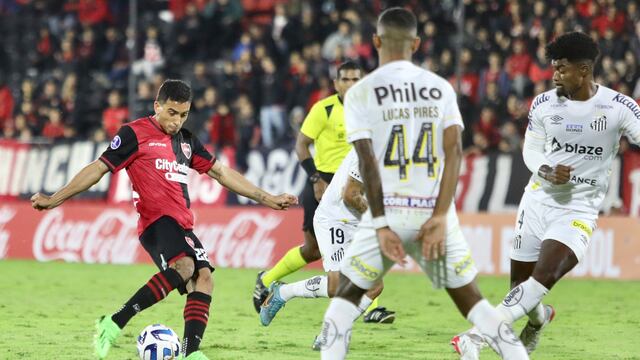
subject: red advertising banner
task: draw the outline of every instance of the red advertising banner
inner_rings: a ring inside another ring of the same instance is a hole
[[[71,203],[47,212],[36,212],[24,201],[0,205],[0,258],[34,259],[40,261],[62,260],[70,262],[127,264],[151,261],[139,244],[136,232],[137,215],[130,205],[112,206],[97,204]],[[207,250],[212,263],[218,267],[267,268],[271,266],[292,247],[302,243],[302,210],[298,207],[285,212],[274,211],[260,207],[202,207],[195,208],[196,226],[194,230]],[[624,279],[640,279],[640,242],[636,239],[640,231],[640,221],[634,218],[622,217],[603,217],[598,222],[598,227],[593,234],[590,248],[583,262],[572,272],[571,276],[582,277]],[[509,256],[515,219],[513,214],[460,214],[460,220],[464,233],[471,247],[476,264],[482,274],[507,274],[509,270]],[[403,271],[420,271],[415,265],[408,265]],[[321,263],[317,262],[312,267],[319,268]]]

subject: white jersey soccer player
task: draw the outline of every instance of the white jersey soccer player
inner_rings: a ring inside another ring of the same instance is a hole
[[[353,148],[346,156],[327,187],[317,208],[313,220],[313,225],[323,263],[323,267],[327,275],[321,275],[289,284],[276,281],[270,287],[269,295],[260,310],[261,325],[268,326],[287,301],[297,297],[306,298],[333,297],[338,284],[338,273],[345,250],[349,247],[363,212],[367,206],[362,193],[361,180],[358,167],[358,158]],[[369,309],[364,322],[379,323],[392,323],[395,319],[395,313],[377,305],[374,301],[382,290],[382,284],[379,284],[362,297],[359,306],[362,313]],[[353,202],[359,202],[356,209],[347,205]],[[357,194],[342,195],[351,190],[355,190]],[[319,350],[319,345],[314,344],[314,349]],[[356,185],[351,185],[353,181]]]
[[[572,101],[564,97],[559,97],[555,89],[538,95],[532,103],[526,135],[528,142],[544,142],[543,153],[550,165],[563,164],[572,168],[571,175],[567,184],[553,185],[534,172],[527,186],[518,211],[518,220],[511,258],[518,261],[529,262],[537,261],[541,243],[544,239],[554,239],[567,245],[574,253],[579,261],[583,258],[589,245],[591,235],[595,227],[600,207],[608,187],[612,163],[616,156],[621,135],[626,135],[634,143],[640,143],[640,108],[633,99],[601,85],[597,85],[596,93],[587,101]],[[526,155],[524,160],[530,165],[532,160]]]
[[[365,213],[351,245],[346,252],[340,270],[343,275],[338,292],[325,313],[321,342],[323,359],[342,359],[346,356],[353,322],[358,315],[357,304],[364,291],[372,287],[397,262],[403,262],[405,253],[412,257],[431,279],[434,287],[445,287],[461,312],[489,338],[493,340],[490,345],[506,359],[527,359],[526,351],[500,313],[483,298],[475,284],[477,270],[459,224],[453,200],[461,159],[460,133],[464,127],[453,87],[443,78],[410,62],[411,55],[419,46],[416,17],[408,10],[396,7],[385,10],[379,17],[374,43],[379,55],[380,66],[350,88],[345,97],[345,118],[348,138],[357,152],[370,210]]]
[[[446,80],[407,61],[396,61],[380,67],[351,88],[345,103],[345,115],[348,131],[348,140],[352,142],[362,139],[371,139],[377,164],[381,178],[386,219],[390,227],[401,235],[406,250],[431,277],[435,286],[439,282],[423,255],[420,244],[414,241],[420,228],[431,215],[440,189],[442,172],[445,164],[443,141],[445,129],[452,126],[464,127],[453,88]],[[452,201],[447,214],[447,282],[444,287],[455,288],[468,284],[477,274],[470,252],[459,225],[454,203]],[[361,288],[369,288],[377,278],[362,269],[375,268],[378,275],[387,271],[394,263],[387,261],[383,263],[379,253],[369,253],[367,257],[359,256],[352,258],[353,266],[343,266],[342,272]],[[363,217],[355,248],[368,247],[377,241],[373,227],[371,213],[367,212]]]
[[[530,318],[520,337],[529,354],[536,349],[542,329],[554,319],[555,311],[551,306],[542,304],[542,299],[559,280],[582,260],[588,248],[591,236],[596,226],[599,210],[607,190],[612,163],[618,151],[620,137],[625,134],[633,143],[640,144],[640,107],[630,98],[593,81],[593,68],[599,53],[597,43],[585,33],[571,32],[560,36],[546,46],[546,54],[555,70],[553,78],[556,89],[539,94],[531,105],[523,152],[524,161],[533,174],[525,190],[518,210],[511,256],[511,290],[498,307],[511,323],[526,315]],[[479,342],[470,340],[478,333],[473,329],[454,337],[452,344],[465,360],[478,358]]]

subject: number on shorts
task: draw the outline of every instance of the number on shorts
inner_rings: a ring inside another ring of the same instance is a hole
[[[195,248],[194,250],[196,255],[196,259],[199,261],[204,261],[208,262],[208,256],[205,249],[201,248]]]
[[[399,175],[400,180],[407,180],[407,166],[411,165],[411,160],[417,166],[427,166],[427,171],[429,178],[437,178],[436,167],[438,160],[434,153],[435,145],[435,127],[433,123],[422,123],[416,144],[415,143],[412,159],[406,157],[407,151],[405,137],[404,125],[399,124],[392,127],[385,154],[384,163],[384,167],[398,167]]]
[[[343,244],[344,242],[344,232],[342,229],[333,227],[331,229],[330,227],[331,237],[331,244]]]

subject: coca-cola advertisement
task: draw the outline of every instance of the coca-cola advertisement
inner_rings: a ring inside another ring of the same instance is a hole
[[[107,206],[99,204],[68,203],[53,210],[38,212],[23,202],[0,206],[0,258],[36,259],[40,261],[61,260],[70,262],[126,264],[152,261],[139,244],[136,228],[138,215],[131,205]],[[262,268],[269,267],[292,246],[303,242],[301,227],[303,210],[296,208],[285,211],[275,211],[260,207],[239,207],[198,207],[193,210],[196,220],[194,232],[200,239],[215,266]]]
[[[151,263],[150,259],[139,244],[136,231],[137,214],[130,205],[110,206],[98,204],[69,203],[50,211],[36,212],[26,202],[0,206],[0,258],[35,259],[41,261],[61,260],[70,262],[127,264],[132,263]],[[214,266],[238,268],[270,268],[292,247],[302,244],[303,240],[301,228],[303,214],[302,209],[298,207],[283,211],[275,211],[258,206],[214,207],[199,206],[194,209],[196,220],[195,232],[202,242]],[[571,276],[578,277],[624,279],[640,279],[639,259],[640,243],[636,239],[640,229],[640,221],[626,217],[602,217],[598,222],[598,228],[593,232],[589,249],[581,263],[571,272]],[[515,214],[459,214],[462,230],[470,246],[476,266],[482,274],[508,274],[510,268],[509,255],[514,235]],[[412,262],[406,266],[395,270],[419,272],[420,268]],[[320,268],[320,262],[315,262],[309,267]]]

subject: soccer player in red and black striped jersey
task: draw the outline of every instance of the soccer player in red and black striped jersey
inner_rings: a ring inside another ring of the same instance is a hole
[[[100,158],[85,167],[66,185],[51,196],[38,193],[31,197],[32,206],[38,210],[53,209],[75,195],[86,190],[96,183],[109,171],[113,173],[125,168],[132,183],[134,204],[139,214],[138,232],[141,243],[160,270],[143,286],[115,314],[101,317],[97,322],[97,332],[94,343],[97,357],[103,359],[123,328],[134,315],[160,301],[174,289],[178,289],[181,294],[188,294],[184,312],[185,327],[183,341],[183,356],[190,360],[208,359],[199,349],[208,320],[213,286],[211,274],[214,269],[209,262],[206,250],[192,231],[194,219],[187,190],[187,171],[190,167],[215,179],[229,190],[252,199],[273,209],[285,210],[291,205],[297,203],[297,197],[287,194],[274,196],[255,186],[236,171],[218,162],[203,146],[200,141],[182,126],[187,119],[192,97],[189,85],[179,80],[166,80],[160,88],[154,106],[155,115],[139,119],[124,125],[113,139],[110,145]]]

